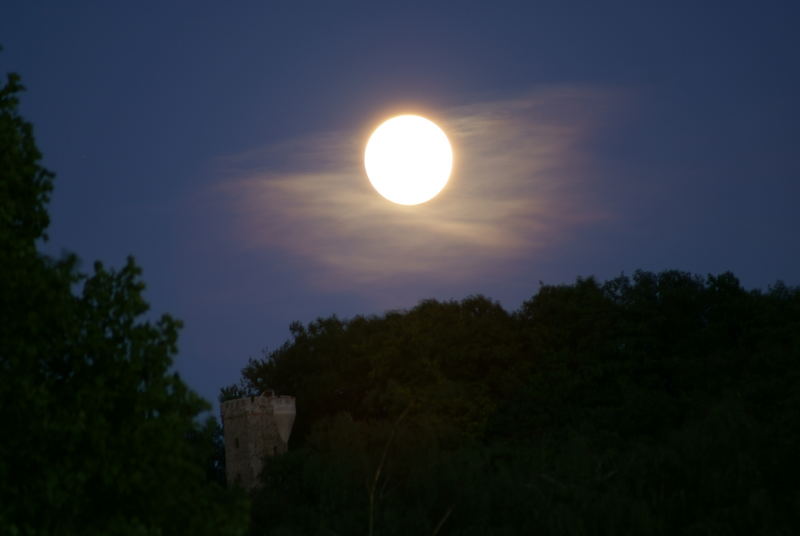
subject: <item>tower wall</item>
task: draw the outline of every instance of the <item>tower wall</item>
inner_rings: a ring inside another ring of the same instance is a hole
[[[229,485],[238,485],[248,490],[258,486],[258,478],[263,467],[264,457],[285,453],[295,416],[295,398],[288,396],[272,396],[264,394],[260,396],[248,397],[226,401],[221,404],[221,414],[224,434],[226,469],[226,477]]]

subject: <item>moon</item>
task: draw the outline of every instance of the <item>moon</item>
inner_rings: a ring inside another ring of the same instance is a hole
[[[450,177],[453,161],[453,152],[449,141],[443,130],[433,122],[418,115],[399,115],[386,120],[374,130],[367,143],[364,155],[364,164],[367,176],[377,192],[389,201],[402,205],[417,205],[429,201],[442,191]]]

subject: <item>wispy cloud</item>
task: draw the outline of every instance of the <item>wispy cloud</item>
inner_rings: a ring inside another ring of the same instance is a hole
[[[434,118],[447,133],[454,147],[454,172],[449,184],[437,198],[423,205],[409,207],[390,204],[372,189],[362,169],[363,133],[343,131],[310,136],[227,158],[225,164],[226,179],[220,186],[237,221],[235,235],[245,247],[275,249],[308,262],[309,280],[324,287],[361,287],[372,284],[403,283],[411,278],[462,280],[479,276],[490,270],[512,266],[515,260],[542,255],[577,225],[603,217],[602,212],[590,206],[582,192],[580,141],[591,132],[598,111],[608,105],[608,93],[561,88],[532,92],[518,98],[460,106],[445,110]]]

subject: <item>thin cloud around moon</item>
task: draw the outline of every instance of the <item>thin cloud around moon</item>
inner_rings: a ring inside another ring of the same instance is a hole
[[[341,289],[404,284],[411,280],[461,282],[500,270],[512,271],[518,263],[547,255],[551,249],[583,225],[605,217],[601,207],[592,207],[587,199],[585,166],[581,146],[597,123],[598,111],[607,108],[610,100],[606,92],[562,88],[530,93],[518,98],[460,106],[439,113],[435,120],[449,136],[454,148],[454,170],[449,184],[435,199],[418,206],[397,206],[374,192],[363,170],[364,133],[343,131],[311,136],[228,158],[224,162],[225,180],[217,186],[235,219],[230,238],[247,248],[278,250],[307,266],[308,281],[323,288]]]

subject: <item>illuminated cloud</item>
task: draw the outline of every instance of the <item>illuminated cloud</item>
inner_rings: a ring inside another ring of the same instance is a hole
[[[576,226],[604,217],[601,210],[589,204],[584,188],[584,167],[579,143],[591,133],[598,111],[607,107],[610,97],[602,92],[560,88],[532,93],[519,98],[454,107],[433,118],[446,131],[454,147],[455,160],[453,176],[444,191],[432,201],[418,206],[401,206],[390,203],[373,190],[363,172],[362,158],[365,133],[343,131],[304,138],[227,159],[223,190],[237,221],[233,235],[245,247],[278,250],[309,265],[309,281],[323,287],[347,288],[399,284],[411,280],[468,280],[491,271],[511,270],[519,260],[543,256]]]

